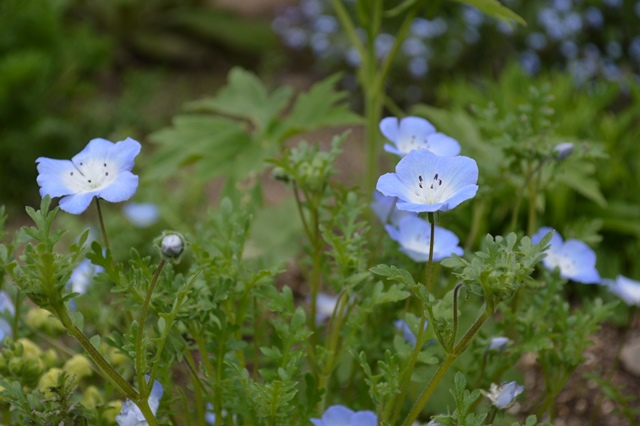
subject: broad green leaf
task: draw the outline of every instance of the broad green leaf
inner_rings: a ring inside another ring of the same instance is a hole
[[[486,14],[507,23],[511,25],[513,21],[525,26],[527,25],[525,20],[517,14],[503,5],[497,0],[452,0],[460,3],[464,3],[474,7]]]

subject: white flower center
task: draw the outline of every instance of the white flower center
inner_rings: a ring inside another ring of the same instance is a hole
[[[403,246],[407,249],[417,252],[425,253],[429,253],[430,245],[430,235],[425,234],[421,233],[417,233],[414,238],[409,238],[404,241]],[[435,246],[434,249],[435,252]]]
[[[402,139],[398,145],[398,147],[401,152],[408,153],[413,150],[420,149],[430,149],[430,144],[428,138],[418,139],[415,134],[410,136],[412,137]]]
[[[436,172],[431,178],[426,178],[421,175],[418,176],[418,185],[415,193],[422,202],[426,204],[437,204],[441,202],[441,200],[450,198],[455,191],[438,175],[440,174]]]
[[[116,170],[109,163],[98,160],[91,160],[81,163],[75,164],[76,170],[69,172],[64,178],[66,184],[77,193],[86,193],[105,188],[111,184],[116,179]]]
[[[553,269],[557,266],[564,275],[569,276],[573,276],[578,272],[578,268],[574,260],[566,256],[560,255],[553,253],[547,253],[549,266]]]

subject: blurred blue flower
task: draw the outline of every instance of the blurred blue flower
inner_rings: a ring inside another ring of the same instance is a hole
[[[391,50],[395,42],[395,38],[392,34],[382,33],[378,34],[374,42],[374,46],[376,57],[379,59],[384,59],[388,54]]]
[[[634,5],[635,12],[638,17],[640,17],[640,1],[636,2],[635,7]]]
[[[529,34],[526,38],[526,44],[531,48],[535,50],[541,50],[545,48],[547,44],[547,40],[544,34],[540,32],[534,32]]]
[[[565,143],[560,143],[556,145],[553,149],[553,151],[555,154],[555,158],[558,160],[563,160],[569,157],[573,152],[574,148],[574,144],[570,142],[563,142]]]
[[[415,78],[419,78],[423,77],[428,73],[429,67],[426,59],[422,57],[414,57],[409,62],[408,69],[410,74]]]
[[[315,30],[323,33],[330,34],[335,33],[339,28],[338,21],[334,16],[328,15],[322,15],[313,21],[313,26]]]
[[[484,14],[474,7],[473,6],[463,5],[463,20],[469,25],[476,27],[480,26],[484,21]]]
[[[79,153],[70,160],[59,160],[41,157],[36,160],[38,172],[37,182],[40,187],[40,196],[62,197],[59,203],[60,209],[73,214],[79,214],[85,211],[94,197],[99,197],[111,202],[121,202],[130,198],[136,191],[138,184],[138,176],[131,173],[134,163],[134,159],[140,151],[141,145],[130,137],[125,140],[115,143],[102,139],[94,139]]]
[[[456,140],[442,133],[436,131],[435,127],[427,120],[419,117],[414,117],[410,116],[399,120],[394,117],[387,117],[381,120],[379,126],[381,133],[394,144],[385,144],[384,149],[386,151],[400,156],[404,156],[413,150],[428,150],[440,156],[457,156],[460,152],[460,145]]]
[[[412,37],[405,40],[402,45],[402,49],[405,54],[409,56],[418,56],[425,57],[430,56],[430,52],[428,48],[423,41],[414,37]]]
[[[610,7],[612,7],[616,8],[622,6],[623,1],[621,0],[603,0],[604,4]]]
[[[604,22],[604,18],[602,12],[597,7],[591,6],[585,10],[584,15],[585,22],[590,26],[596,28],[600,28]]]
[[[474,197],[477,191],[478,167],[474,160],[465,156],[447,157],[441,157],[425,149],[413,150],[400,160],[396,167],[396,173],[388,173],[380,177],[377,183],[377,190],[388,196],[395,196],[399,198],[397,209],[417,212],[430,212],[450,210],[466,200]]]
[[[611,41],[606,44],[605,50],[608,56],[614,59],[618,59],[622,54],[622,48],[620,44],[616,41]]]
[[[640,307],[640,282],[633,280],[619,274],[615,280],[607,279],[603,279],[602,283],[607,286],[609,290],[618,296],[628,305],[635,305]]]
[[[530,50],[526,50],[520,54],[519,58],[520,64],[525,71],[530,75],[534,75],[538,73],[540,69],[541,63],[539,56],[534,52]]]
[[[119,426],[149,426],[138,406],[130,400],[126,400],[122,405],[121,413],[116,416],[116,420]],[[159,404],[163,394],[163,386],[156,380],[154,383],[153,387],[148,399],[148,404],[150,409],[155,416],[159,406]],[[147,381],[149,380],[148,374],[146,377]]]
[[[579,48],[575,42],[570,40],[567,40],[562,42],[560,48],[562,55],[566,57],[567,58],[575,58],[579,52]]]
[[[426,221],[416,216],[408,216],[399,220],[397,228],[392,225],[386,225],[385,227],[391,238],[401,245],[400,250],[416,262],[424,262],[428,261],[429,257],[431,236],[430,231],[430,224]],[[438,226],[434,226],[434,244],[433,261],[438,261],[450,257],[453,253],[461,257],[464,251],[459,245],[459,239],[453,232]]]
[[[499,386],[495,384],[491,384],[489,392],[481,391],[485,396],[489,398],[494,406],[501,410],[504,410],[510,407],[514,402],[516,397],[522,393],[525,387],[519,385],[514,381],[506,383]]]
[[[635,61],[640,63],[640,36],[636,36],[631,42],[628,49],[629,55]]]
[[[12,302],[8,294],[4,291],[0,291],[0,343],[4,341],[8,337],[12,337],[12,325],[6,320],[15,316],[15,307]]]
[[[333,405],[326,410],[320,419],[309,419],[316,426],[377,426],[377,418],[376,414],[370,411],[362,411],[356,412],[342,405]]]
[[[321,324],[325,320],[331,317],[337,305],[338,299],[338,295],[332,295],[325,293],[317,293],[316,304],[316,312],[315,321],[317,325]]]
[[[124,205],[123,212],[125,216],[134,226],[142,228],[151,226],[159,220],[160,214],[158,206],[152,203],[139,203],[131,202]]]
[[[490,351],[494,350],[495,351],[501,352],[511,340],[506,337],[494,337],[496,338],[492,338],[489,344],[488,349]]]
[[[402,334],[403,339],[408,343],[415,346],[417,342],[417,338],[416,336],[405,321],[401,319],[394,321],[394,325]],[[427,327],[429,322],[425,322],[424,329],[426,330]]]
[[[74,293],[85,294],[88,288],[91,284],[95,275],[104,271],[104,268],[100,266],[92,264],[89,259],[83,259],[73,271],[67,284],[67,287],[71,289]]]
[[[552,3],[552,7],[557,10],[560,11],[565,12],[571,9],[572,5],[570,0],[553,0]]]
[[[391,197],[385,196],[378,191],[374,191],[373,200],[370,206],[378,219],[384,224],[389,222],[395,225],[397,225],[400,219],[407,216],[416,216],[416,213],[399,210],[396,207],[397,197]]]
[[[556,231],[551,239],[549,247],[546,252],[546,256],[543,260],[544,265],[548,270],[553,270],[557,267],[559,268],[561,277],[567,279],[586,284],[597,284],[601,281],[600,276],[595,266],[596,262],[596,257],[595,253],[588,245],[581,241],[573,239],[564,241],[558,232]],[[533,243],[537,243],[549,232],[553,230],[551,227],[542,227],[532,238]]]

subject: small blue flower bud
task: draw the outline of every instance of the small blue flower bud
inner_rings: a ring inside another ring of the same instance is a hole
[[[161,242],[161,250],[163,255],[170,258],[174,258],[179,256],[183,251],[184,247],[184,243],[182,238],[177,234],[169,234],[164,236]]]

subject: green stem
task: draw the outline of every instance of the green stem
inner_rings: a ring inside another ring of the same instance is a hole
[[[258,375],[258,371],[259,347],[259,327],[258,308],[257,299],[254,295],[253,300],[253,308],[254,312],[253,319],[253,349],[254,355],[252,373],[253,380],[257,382]]]
[[[479,330],[486,321],[494,313],[486,304],[482,312],[462,338],[458,344],[454,347],[452,352],[446,354],[444,359],[423,391],[407,416],[402,424],[404,426],[410,426],[416,419],[424,407],[442,379],[459,355],[463,353],[469,345]]]
[[[154,274],[141,309],[141,313],[139,318],[136,338],[135,349],[136,356],[135,359],[139,389],[142,396],[148,396],[150,388],[148,388],[146,380],[144,378],[144,366],[146,355],[146,348],[143,348],[143,334],[148,308],[152,294],[161,272],[167,260],[164,257],[159,264]],[[152,388],[153,383],[149,384]]]
[[[185,359],[187,362],[187,366],[193,379],[194,387],[193,385],[194,392],[198,423],[201,426],[206,426],[205,417],[205,404],[203,396],[204,387],[201,382],[198,373],[191,351],[188,348],[184,351]]]
[[[103,217],[99,200],[99,197],[95,197],[97,210],[98,214],[99,222],[103,239],[105,247],[108,251],[110,248],[109,241],[107,236],[106,227],[105,228]]]
[[[15,307],[15,311],[12,323],[12,331],[13,341],[18,340],[18,335],[20,315],[20,311],[22,303],[22,293],[19,289],[16,293],[14,304]]]
[[[339,296],[337,304],[332,314],[329,324],[329,330],[326,345],[328,355],[328,359],[324,369],[321,372],[318,384],[319,389],[326,389],[331,375],[335,368],[336,362],[340,359],[336,356],[338,351],[340,333],[345,315],[344,309],[347,305],[348,298],[347,293],[343,291]],[[327,398],[329,392],[325,391],[323,396],[319,404],[319,411],[323,413],[326,406]]]
[[[209,355],[207,351],[202,336],[193,321],[190,325],[190,329],[194,340],[195,340],[201,355],[207,374],[212,382],[215,382],[220,379],[217,377],[209,358]],[[214,409],[216,417],[222,419],[221,399],[221,395],[216,390],[214,385]]]
[[[331,0],[336,13],[338,19],[343,27],[351,45],[357,50],[361,58],[365,58],[365,49],[363,45],[356,32],[355,26],[341,0]]]
[[[312,333],[310,340],[312,353],[315,355],[315,350],[317,342],[317,329],[315,320],[317,309],[317,296],[319,291],[322,260],[322,251],[319,218],[319,212],[315,202],[311,208],[313,224],[313,232],[314,238],[312,242],[313,248],[313,266],[311,278],[311,302],[310,325]]]
[[[78,327],[75,326],[64,306],[53,307],[53,312],[63,325],[74,337],[78,341],[88,354],[96,365],[104,378],[111,382],[121,394],[134,401],[139,400],[140,395],[105,359]]]
[[[449,351],[453,349],[457,335],[458,323],[458,293],[463,284],[459,283],[456,286],[454,290],[453,301],[453,325],[451,341],[449,345]]]

